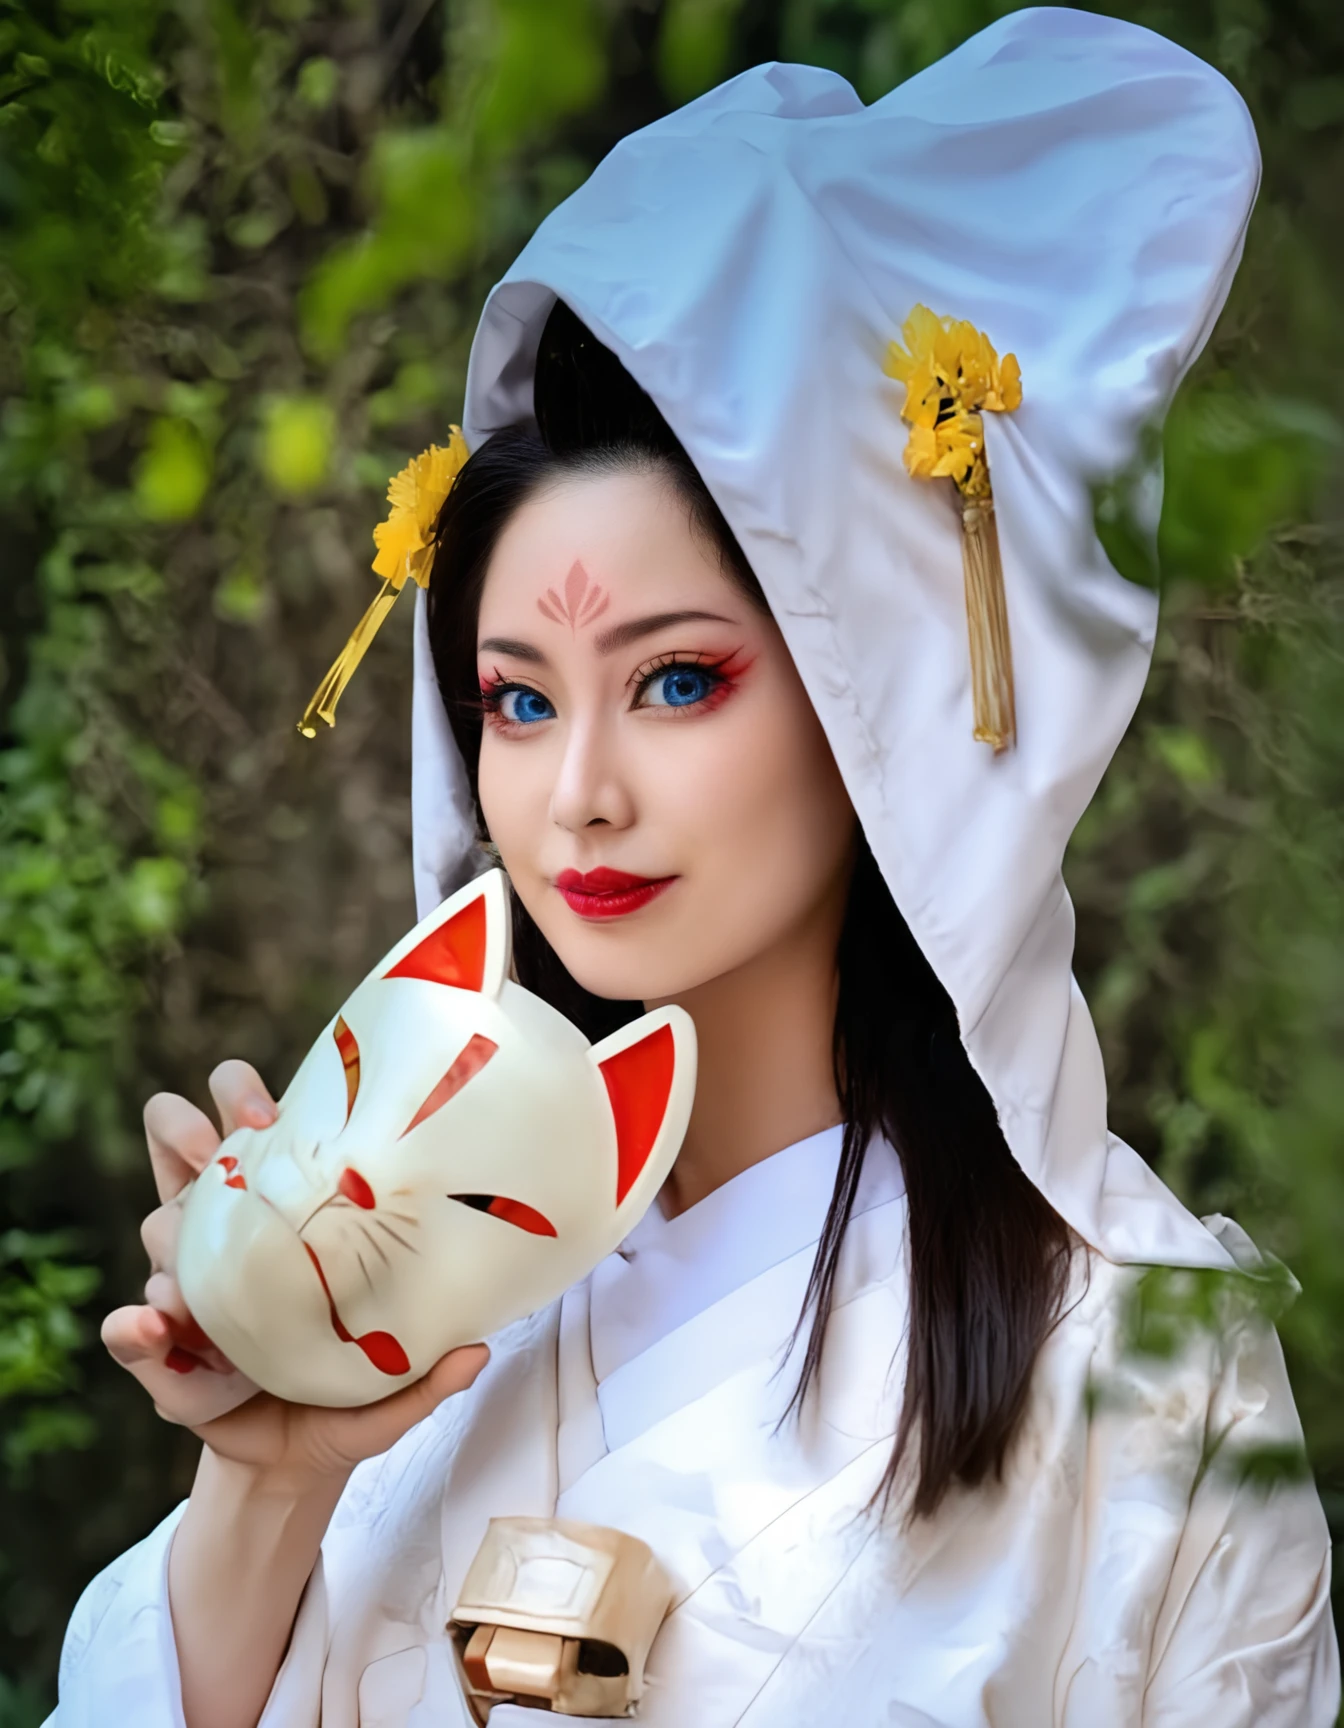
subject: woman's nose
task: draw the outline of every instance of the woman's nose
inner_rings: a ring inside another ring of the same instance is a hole
[[[624,829],[634,820],[635,804],[632,790],[620,768],[617,751],[601,722],[588,721],[570,726],[551,800],[551,820],[572,832],[598,824]]]

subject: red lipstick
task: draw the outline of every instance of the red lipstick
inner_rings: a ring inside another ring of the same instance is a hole
[[[646,878],[621,871],[601,867],[586,873],[566,869],[555,878],[555,885],[573,911],[583,917],[594,920],[618,917],[637,910],[658,896],[677,879],[673,876],[657,879]]]

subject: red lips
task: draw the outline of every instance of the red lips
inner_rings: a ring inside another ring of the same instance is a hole
[[[655,879],[603,867],[584,873],[570,869],[559,873],[554,884],[573,911],[585,918],[598,919],[618,917],[634,911],[653,900],[677,879],[672,876]]]

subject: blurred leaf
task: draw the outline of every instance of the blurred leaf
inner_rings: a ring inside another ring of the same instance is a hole
[[[191,846],[199,839],[201,815],[201,798],[194,787],[187,787],[160,797],[156,803],[155,827],[158,838],[165,844],[178,849]]]
[[[295,210],[303,222],[313,228],[325,222],[329,213],[329,204],[322,180],[309,164],[296,160],[289,165],[286,177],[286,188]]]
[[[339,70],[334,60],[324,56],[318,56],[306,60],[299,69],[295,85],[297,97],[305,106],[316,112],[323,112],[334,102],[339,88]]]
[[[1300,1293],[1294,1280],[1282,1264],[1268,1257],[1257,1273],[1151,1266],[1132,1282],[1125,1320],[1127,1348],[1138,1355],[1169,1359],[1202,1339],[1222,1340],[1255,1316],[1272,1325],[1280,1319]]]
[[[1094,484],[1092,491],[1094,527],[1106,555],[1117,572],[1131,582],[1156,590],[1160,585],[1157,545],[1158,518],[1161,505],[1161,433],[1150,426],[1142,434],[1133,460],[1118,475]]]
[[[152,423],[144,453],[136,467],[135,494],[140,510],[150,520],[168,522],[189,519],[198,510],[210,483],[211,462],[209,453],[196,429],[185,421],[165,418]]]
[[[284,229],[289,219],[288,213],[275,205],[243,211],[229,220],[226,229],[227,236],[235,245],[248,250],[256,250],[266,246]]]
[[[214,591],[214,612],[222,621],[233,624],[250,625],[257,623],[264,617],[267,609],[267,594],[256,573],[248,567],[239,567],[222,579]]]
[[[0,1673],[0,1728],[40,1728],[48,1715],[48,1701],[43,1687],[31,1680],[12,1682]]]
[[[722,77],[731,53],[734,29],[741,0],[670,0],[662,12],[658,49],[660,78],[671,99],[682,103],[710,88]]]
[[[174,151],[181,149],[192,141],[192,129],[180,121],[161,119],[152,122],[149,127],[149,136],[154,142]]]
[[[97,1427],[88,1413],[73,1405],[44,1403],[25,1410],[17,1422],[5,1432],[0,1457],[8,1474],[21,1485],[28,1479],[29,1469],[34,1459],[57,1452],[85,1450],[96,1442]]]
[[[141,858],[133,864],[126,886],[127,905],[133,927],[143,935],[163,935],[173,930],[180,921],[183,896],[189,876],[184,865],[176,858]]]
[[[228,131],[244,146],[254,141],[261,123],[264,62],[260,51],[263,39],[253,24],[231,0],[206,0],[206,12],[212,29],[214,51],[210,63],[216,78],[220,119]]]
[[[1166,484],[1159,539],[1163,572],[1218,587],[1232,582],[1238,562],[1251,554],[1271,530],[1310,515],[1330,450],[1340,442],[1339,426],[1315,406],[1250,396],[1224,383],[1180,395],[1169,417],[1165,436]]]
[[[600,15],[592,0],[494,0],[493,11],[495,38],[491,70],[477,120],[476,140],[484,149],[497,152],[512,148],[550,128],[559,120],[596,102],[606,80],[606,61]]]
[[[329,404],[319,397],[295,397],[274,398],[266,407],[261,457],[263,470],[270,484],[281,494],[300,496],[316,489],[326,479],[335,433],[335,419]]]
[[[1113,479],[1093,486],[1094,526],[1110,561],[1125,578],[1150,588],[1179,577],[1222,588],[1234,583],[1239,563],[1260,546],[1271,530],[1310,515],[1331,453],[1344,441],[1339,424],[1315,403],[1251,396],[1224,380],[1180,391],[1160,437],[1149,430],[1133,463]],[[1157,498],[1161,499],[1160,521],[1154,530]]]
[[[160,253],[155,281],[158,293],[168,299],[188,303],[201,300],[206,295],[208,278],[207,237],[204,225],[199,219],[184,217],[162,229],[160,235]]]
[[[461,144],[445,127],[427,127],[415,132],[385,133],[376,146],[369,180],[379,216],[371,232],[333,248],[315,271],[301,301],[305,334],[314,353],[328,359],[334,354],[352,318],[381,306],[401,289],[418,280],[447,273],[462,258],[474,235],[476,217],[467,162]]]
[[[74,1311],[92,1297],[100,1281],[94,1269],[41,1260],[32,1269],[30,1276],[0,1276],[0,1402],[25,1393],[60,1391],[71,1383],[70,1354],[82,1338],[82,1327]]]
[[[1190,788],[1210,785],[1219,778],[1219,762],[1208,741],[1202,735],[1187,728],[1155,726],[1147,733],[1151,746],[1162,762]]]
[[[1300,1483],[1311,1479],[1310,1465],[1303,1446],[1285,1444],[1247,1449],[1234,1449],[1216,1457],[1219,1467],[1230,1473],[1238,1484],[1247,1484],[1262,1493],[1267,1493],[1279,1486]]]

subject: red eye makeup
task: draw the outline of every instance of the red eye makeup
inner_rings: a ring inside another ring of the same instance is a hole
[[[756,657],[740,647],[726,654],[670,650],[640,665],[626,682],[631,710],[656,710],[667,715],[703,715],[713,711],[734,694],[753,664]],[[541,723],[558,717],[552,700],[523,681],[506,677],[497,670],[480,684],[481,704],[486,723],[505,735],[519,738]]]
[[[626,687],[633,691],[632,708],[664,711],[669,714],[701,715],[715,710],[734,694],[756,658],[736,648],[726,656],[674,651],[654,657],[634,672]]]

